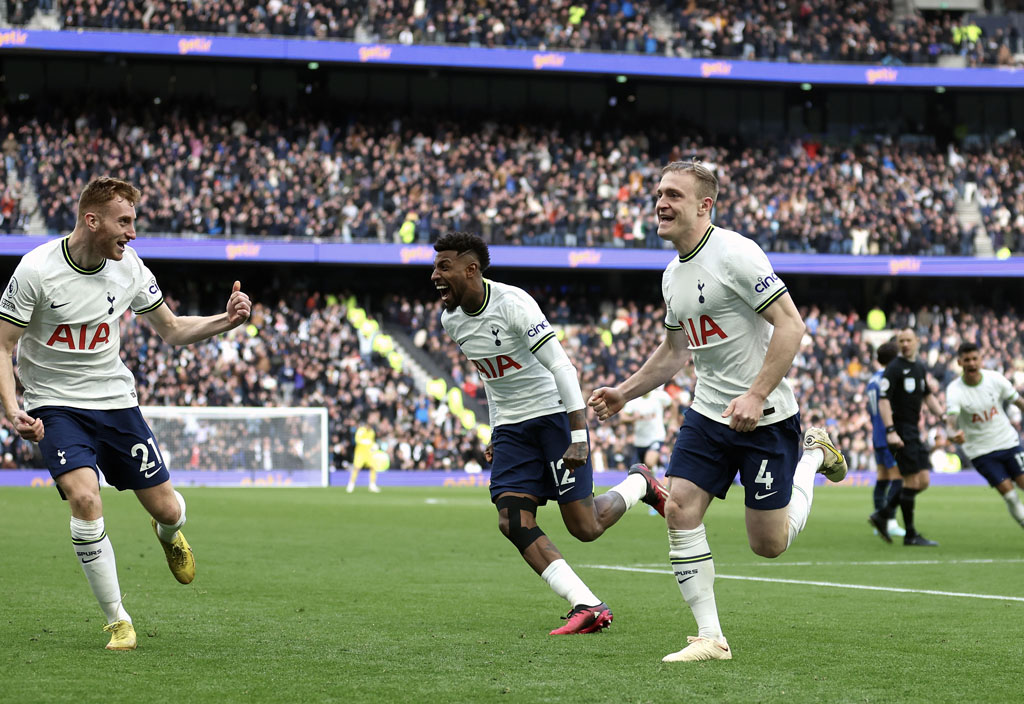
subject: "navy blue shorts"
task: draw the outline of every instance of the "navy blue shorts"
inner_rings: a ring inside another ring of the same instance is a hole
[[[640,446],[634,446],[634,456],[631,464],[641,463],[645,463],[645,457],[647,452],[652,451],[659,452],[661,447],[661,442],[655,442],[650,445],[642,447]]]
[[[993,487],[1008,479],[1014,480],[1024,472],[1024,449],[1019,445],[1014,448],[996,451],[970,459],[975,468],[989,483]]]
[[[52,477],[56,478],[69,471],[83,467],[90,467],[102,473],[108,483],[119,490],[150,488],[168,481],[170,477],[153,434],[138,407],[112,410],[92,410],[52,406],[44,406],[33,410],[30,415],[42,419],[45,433],[39,444],[41,452]]]
[[[551,499],[563,504],[586,498],[593,493],[593,470],[589,455],[585,464],[571,473],[562,467],[562,458],[570,443],[570,431],[568,415],[563,412],[495,427],[492,436],[493,454],[490,485],[492,502],[502,493],[510,492],[523,493],[537,498],[541,506]]]
[[[753,509],[768,510],[786,507],[790,501],[795,469],[802,452],[802,443],[799,413],[775,423],[758,427],[754,431],[742,433],[731,429],[728,425],[711,420],[690,409],[678,434],[666,475],[685,478],[714,496],[724,499],[738,471],[745,490],[745,505]]]
[[[889,469],[897,466],[896,460],[888,446],[878,448],[874,448],[875,457],[877,469]]]

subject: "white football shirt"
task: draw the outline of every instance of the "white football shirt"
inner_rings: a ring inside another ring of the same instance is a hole
[[[624,405],[623,412],[632,414],[636,419],[633,424],[634,438],[634,445],[638,447],[648,447],[656,442],[664,442],[666,435],[664,412],[672,403],[671,397],[664,391],[660,389],[655,389],[645,395],[631,400]]]
[[[105,260],[97,269],[85,270],[74,263],[68,251],[68,237],[38,246],[22,258],[0,300],[0,319],[24,329],[18,348],[18,372],[24,388],[25,410],[51,405],[88,409],[119,409],[138,406],[133,374],[120,359],[119,317],[129,308],[136,314],[148,313],[165,301],[155,278],[131,247],[126,247],[122,261]]]
[[[728,424],[730,419],[720,417],[732,400],[748,391],[762,367],[774,327],[760,314],[788,290],[774,271],[766,255],[755,242],[735,232],[711,225],[693,251],[672,261],[664,271],[662,287],[666,308],[665,328],[685,331],[694,362],[697,381],[692,408],[709,419]],[[766,399],[760,425],[773,424],[797,413],[798,405],[787,381],[784,377]]]
[[[566,410],[552,374],[534,355],[545,344],[559,344],[554,330],[533,298],[520,288],[484,279],[485,297],[480,309],[469,315],[460,306],[453,311],[444,310],[440,318],[443,327],[477,369],[483,381],[487,396],[491,427],[514,423]]]
[[[957,416],[957,425],[965,434],[964,450],[971,459],[996,451],[1016,448],[1020,443],[1019,435],[1007,417],[1003,407],[1005,403],[1014,401],[1019,395],[1010,382],[998,372],[982,369],[982,380],[975,386],[966,385],[961,377],[951,382],[947,388],[946,397],[947,415]]]

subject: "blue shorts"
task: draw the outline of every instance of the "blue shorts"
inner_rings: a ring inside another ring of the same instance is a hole
[[[897,463],[896,460],[888,446],[878,448],[877,446],[874,451],[877,469],[889,469],[897,467]]]
[[[1008,479],[1013,480],[1024,472],[1024,449],[1019,445],[1014,448],[996,451],[970,459],[975,468],[989,483],[993,487]]]
[[[661,447],[661,442],[657,442],[657,441],[647,446],[634,446],[634,457],[631,464],[641,463],[645,463],[646,453],[650,451],[659,452]]]
[[[93,468],[98,474],[101,470],[107,482],[119,490],[135,490],[156,486],[169,480],[170,476],[151,430],[137,407],[111,410],[92,410],[52,406],[45,406],[32,410],[31,415],[43,420],[45,435],[38,445],[52,477],[56,478],[69,471],[83,467]]]
[[[542,506],[551,498],[562,505],[586,498],[593,493],[593,470],[589,455],[585,464],[571,473],[562,467],[562,458],[570,443],[570,431],[568,415],[562,412],[495,427],[492,436],[493,453],[490,486],[492,502],[501,494],[508,492],[524,493],[537,498]]]
[[[714,496],[724,499],[738,471],[745,490],[745,505],[752,509],[769,510],[786,507],[790,501],[795,469],[801,455],[802,444],[799,413],[778,422],[761,426],[750,432],[742,433],[731,429],[728,425],[711,420],[690,409],[685,422],[678,434],[666,475],[685,478]]]

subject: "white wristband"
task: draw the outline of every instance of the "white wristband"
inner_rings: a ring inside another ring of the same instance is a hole
[[[587,442],[587,431],[584,429],[577,430],[572,430],[570,434],[571,442],[574,443]]]

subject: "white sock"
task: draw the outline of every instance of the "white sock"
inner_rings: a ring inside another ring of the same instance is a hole
[[[626,504],[626,510],[630,509],[640,501],[647,494],[647,483],[643,476],[639,474],[633,474],[627,476],[624,480],[614,487],[609,490],[617,493],[622,497]]]
[[[1022,503],[1015,489],[1011,489],[1010,491],[1002,495],[1004,500],[1007,504],[1008,509],[1012,517],[1022,525],[1024,525],[1024,503]]]
[[[698,627],[698,636],[713,639],[724,642],[713,589],[715,577],[715,567],[706,537],[705,527],[702,523],[698,528],[691,530],[668,530],[670,561],[683,598],[690,607]]]
[[[794,472],[793,487],[790,504],[788,506],[788,515],[789,529],[787,543],[787,549],[806,525],[812,505],[815,476],[824,459],[824,452],[819,449],[813,449],[804,452],[800,459]]]
[[[123,607],[116,569],[114,552],[104,529],[104,518],[89,521],[72,517],[70,525],[74,550],[92,590],[106,616],[108,624],[120,620],[132,621]]]
[[[564,559],[558,559],[553,562],[542,572],[541,576],[554,592],[568,601],[570,605],[574,607],[579,605],[594,606],[602,603],[590,590],[576,574]]]
[[[178,521],[172,524],[167,525],[157,522],[157,531],[159,539],[166,543],[171,543],[177,538],[178,530],[186,523],[185,503],[181,494],[176,489],[173,493],[180,507],[180,515]]]

